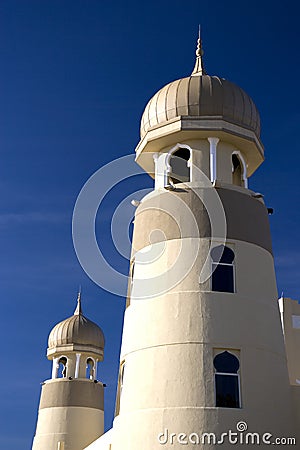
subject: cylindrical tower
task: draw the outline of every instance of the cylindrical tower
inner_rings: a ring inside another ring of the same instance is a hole
[[[201,43],[199,37],[195,69],[191,76],[170,83],[155,94],[146,107],[141,122],[141,139],[136,150],[136,160],[155,180],[155,189],[143,199],[137,209],[135,217],[130,279],[122,342],[118,395],[112,437],[112,450],[145,450],[193,448],[209,449],[219,447],[222,433],[235,432],[244,435],[239,422],[245,422],[249,432],[272,435],[270,444],[275,437],[294,435],[286,359],[277,301],[277,291],[267,209],[261,194],[248,190],[248,179],[264,160],[264,151],[260,139],[260,117],[252,99],[238,86],[219,77],[206,75],[203,69]],[[229,449],[232,445],[224,434],[222,448]],[[269,443],[260,441],[257,448]]]
[[[85,317],[82,312],[81,308],[80,293],[77,306],[73,315],[55,326],[49,334],[47,356],[52,362],[52,378],[43,383],[42,388],[36,430],[32,450],[81,450],[102,435],[104,430],[104,417],[103,384],[97,380],[97,363],[103,360],[104,336],[100,327]]]

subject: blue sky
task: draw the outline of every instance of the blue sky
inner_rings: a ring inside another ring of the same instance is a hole
[[[87,316],[101,325],[106,337],[105,361],[100,365],[99,378],[106,383],[106,428],[110,427],[113,414],[124,299],[105,292],[87,277],[77,260],[72,243],[71,226],[72,213],[77,196],[86,180],[99,168],[113,159],[133,152],[139,138],[139,121],[146,102],[160,88],[169,81],[189,75],[193,68],[198,22],[202,23],[206,70],[209,74],[221,76],[237,83],[252,96],[261,113],[262,135],[267,160],[250,180],[250,187],[265,194],[266,204],[276,211],[270,218],[273,240],[279,293],[284,290],[286,296],[300,298],[299,280],[300,246],[298,237],[299,211],[299,176],[300,157],[298,136],[300,123],[299,100],[299,2],[239,1],[193,1],[188,4],[181,1],[123,2],[44,0],[1,0],[0,7],[0,174],[1,207],[0,211],[1,269],[1,341],[2,345],[0,447],[6,450],[29,449],[34,432],[41,382],[50,376],[51,365],[45,357],[48,333],[54,324],[72,314],[75,304],[78,286],[82,285],[84,310]],[[152,186],[147,176],[140,176],[133,182],[121,183],[111,193],[110,201],[103,204],[98,219],[103,229],[99,237],[103,250],[114,266],[126,273],[127,261],[118,255],[109,239],[109,226],[114,207],[133,189]]]

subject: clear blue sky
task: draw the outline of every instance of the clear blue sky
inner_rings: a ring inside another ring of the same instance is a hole
[[[124,300],[102,290],[87,277],[78,262],[72,244],[71,221],[74,204],[82,186],[95,170],[113,159],[133,152],[139,138],[139,121],[146,102],[158,89],[171,80],[189,75],[193,67],[198,23],[202,23],[206,68],[209,74],[221,76],[237,83],[251,95],[260,110],[262,123],[262,138],[266,152],[266,161],[250,180],[250,187],[265,194],[266,203],[276,211],[270,218],[272,231],[279,293],[284,290],[286,296],[300,298],[299,276],[300,254],[299,235],[299,181],[300,151],[299,138],[300,118],[299,7],[297,1],[213,1],[142,1],[16,0],[2,0],[0,6],[0,166],[1,207],[0,211],[1,267],[1,393],[0,448],[7,450],[29,449],[34,431],[41,383],[50,376],[51,365],[45,357],[48,333],[54,324],[72,314],[79,283],[83,290],[83,307],[87,316],[101,325],[106,337],[105,360],[100,367],[99,378],[106,383],[106,428],[110,427],[113,413]],[[107,228],[102,234],[106,253],[112,264],[126,272],[128,263],[114,251]],[[131,189],[129,184],[113,191],[116,205]],[[109,224],[112,211],[105,207],[99,220]],[[141,187],[152,185],[146,177],[140,177],[136,184]]]

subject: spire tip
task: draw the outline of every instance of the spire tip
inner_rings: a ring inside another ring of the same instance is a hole
[[[77,300],[77,304],[76,308],[74,312],[74,315],[78,315],[82,314],[81,303],[81,286],[80,284],[79,288]]]
[[[199,23],[198,36],[196,54],[196,60],[194,69],[192,73],[192,76],[200,76],[205,74],[205,71],[202,58],[204,52],[203,52],[201,36],[201,26]]]

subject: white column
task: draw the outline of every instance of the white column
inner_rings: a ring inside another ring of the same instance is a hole
[[[57,378],[58,364],[58,358],[54,358],[53,360],[52,371],[52,379],[53,379]]]
[[[168,179],[166,160],[169,154],[165,153],[155,153],[154,152],[153,157],[155,164],[155,189],[163,188],[167,185]]]
[[[153,156],[154,163],[155,169],[154,171],[155,175],[155,183],[154,185],[156,190],[158,187],[158,158],[159,154],[158,153],[154,153]]]
[[[243,157],[239,151],[239,156],[242,163],[243,168],[243,172],[242,176],[244,184],[244,187],[247,188],[248,188],[248,184],[247,171],[247,166],[245,161]]]
[[[213,137],[209,137],[208,140],[210,144],[210,179],[212,183],[217,180],[217,145],[219,141],[219,138]]]
[[[78,378],[79,374],[80,359],[81,355],[80,353],[77,353],[76,356],[75,374],[75,378]]]
[[[97,374],[98,364],[98,360],[95,360],[94,371],[94,379],[97,380]]]

